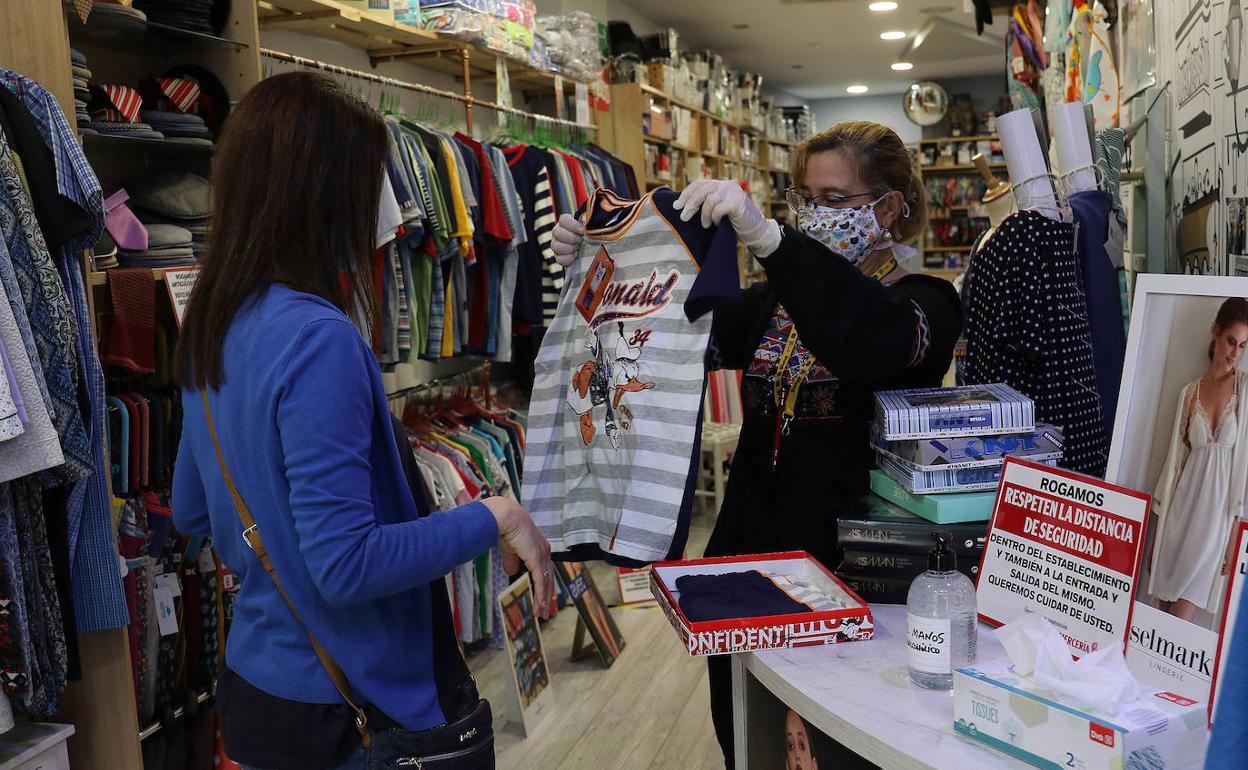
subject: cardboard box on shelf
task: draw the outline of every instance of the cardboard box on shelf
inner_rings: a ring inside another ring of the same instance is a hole
[[[1004,660],[960,669],[954,673],[954,729],[959,733],[1040,768],[1075,767],[1084,770],[1118,770],[1137,767],[1184,768],[1202,765],[1208,737],[1206,704],[1168,692],[1152,693],[1110,715],[1071,706],[1059,701],[1053,693],[1029,679],[1015,675]]]
[[[665,93],[670,93],[673,72],[671,66],[655,62],[648,64],[647,72],[649,85]]]
[[[673,135],[673,126],[670,114],[666,112],[658,113],[651,111],[648,116],[649,126],[648,135],[658,138],[670,140]]]

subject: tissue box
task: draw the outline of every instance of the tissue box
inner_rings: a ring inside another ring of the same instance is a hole
[[[1134,770],[1198,767],[1203,763],[1208,737],[1206,704],[1164,691],[1146,696],[1112,716],[1070,706],[1058,701],[1051,692],[1026,678],[1013,674],[1006,663],[988,663],[956,670],[954,677],[954,730],[1039,768],[1075,767],[1084,770]]]

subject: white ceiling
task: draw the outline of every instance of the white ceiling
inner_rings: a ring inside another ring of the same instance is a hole
[[[916,80],[1002,73],[1004,66],[1003,36],[1008,18],[1003,10],[994,10],[995,20],[980,39],[974,35],[974,13],[963,12],[963,0],[898,0],[898,10],[879,14],[868,10],[868,0],[625,0],[635,11],[660,25],[674,27],[681,35],[681,48],[708,48],[725,56],[732,66],[763,74],[764,86],[808,100],[847,96],[846,87],[856,84],[868,85],[871,94],[900,93]],[[908,72],[893,72],[889,66],[900,58],[934,14],[948,20],[910,57],[916,66]],[[906,32],[906,39],[885,42],[878,36],[889,29]],[[748,30],[733,29],[738,24],[748,24]]]

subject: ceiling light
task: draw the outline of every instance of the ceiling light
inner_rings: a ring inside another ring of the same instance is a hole
[[[880,13],[893,11],[898,8],[898,4],[889,0],[879,2],[873,2],[868,6],[870,11]]]
[[[904,39],[906,37],[906,33],[902,31],[887,31],[880,34],[880,39],[888,41]]]
[[[908,71],[912,69],[914,65],[912,63],[899,61],[892,64],[891,69],[895,71]]]
[[[864,85],[851,85],[846,89],[849,94],[857,95],[866,94],[869,90],[868,86]]]

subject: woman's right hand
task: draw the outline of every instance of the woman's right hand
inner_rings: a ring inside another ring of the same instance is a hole
[[[555,587],[549,542],[536,526],[526,509],[514,501],[501,497],[491,497],[482,501],[494,516],[498,525],[505,569],[509,576],[517,571],[522,561],[529,571],[533,584],[537,616],[544,619],[549,617],[550,607],[555,595]]]
[[[552,249],[558,264],[565,268],[569,267],[575,260],[584,237],[584,225],[574,217],[568,214],[563,214],[556,223],[553,233]]]

